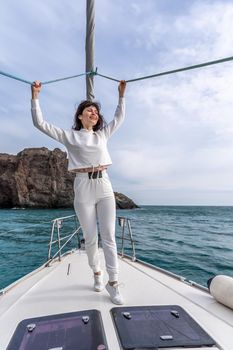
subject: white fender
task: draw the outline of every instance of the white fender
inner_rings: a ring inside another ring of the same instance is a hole
[[[216,275],[211,281],[209,287],[210,294],[219,302],[232,309],[233,309],[233,278],[228,276],[222,275]]]

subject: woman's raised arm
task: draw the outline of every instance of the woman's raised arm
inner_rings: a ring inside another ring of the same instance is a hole
[[[42,85],[40,81],[35,81],[31,86],[32,99],[31,102],[31,110],[33,123],[35,127],[50,137],[54,139],[63,144],[66,144],[68,141],[67,136],[67,132],[64,130],[52,124],[51,124],[44,120],[42,112],[40,108],[39,99],[39,94],[41,90]]]
[[[125,101],[124,96],[126,87],[126,83],[125,80],[121,80],[118,86],[119,98],[118,104],[117,106],[113,120],[106,126],[104,127],[102,131],[107,139],[120,127],[124,120],[125,116]]]

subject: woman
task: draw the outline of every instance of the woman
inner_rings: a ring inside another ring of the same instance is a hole
[[[39,95],[41,88],[41,84],[38,80],[31,85],[32,95],[32,103],[31,101],[33,124],[44,133],[65,145],[68,152],[68,170],[76,173],[74,184],[74,207],[84,234],[86,250],[89,264],[93,271],[94,275],[94,290],[98,292],[104,290],[103,277],[103,272],[101,271],[98,253],[98,242],[97,221],[98,221],[107,270],[109,277],[106,289],[110,295],[112,302],[119,305],[123,304],[123,299],[119,291],[118,278],[118,267],[117,250],[115,238],[115,219],[116,213],[114,193],[108,176],[106,170],[112,163],[107,147],[107,141],[123,122],[125,114],[125,108],[124,95],[126,86],[126,82],[121,80],[118,87],[119,95],[119,101],[114,118],[110,123],[106,125],[100,111],[100,104],[90,101],[84,101],[80,103],[75,114],[74,127],[70,130],[64,130],[45,121],[42,114],[39,103]]]

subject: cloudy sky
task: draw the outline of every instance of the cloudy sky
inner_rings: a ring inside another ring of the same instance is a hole
[[[123,126],[110,140],[109,147],[113,162],[110,173],[115,191],[122,192],[135,200],[138,204],[205,205],[233,205],[233,61],[222,64],[128,84],[126,96],[127,107],[126,120]],[[96,42],[95,65],[100,73],[121,79],[128,79],[192,65],[233,55],[233,1],[207,0],[96,0]],[[42,0],[37,2],[29,0],[1,0],[0,23],[0,70],[32,81],[36,79],[43,81],[85,72],[85,0]],[[0,75],[0,152],[16,154],[24,148],[45,146],[50,149],[63,146],[33,128],[30,115],[30,86]],[[85,99],[85,80],[84,77],[44,86],[40,99],[45,119],[68,130],[72,124],[75,107],[80,100]],[[96,76],[95,81],[95,98],[101,102],[105,119],[111,121],[117,102],[117,83]]]

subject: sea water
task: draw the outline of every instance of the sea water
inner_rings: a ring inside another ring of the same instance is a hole
[[[233,261],[233,207],[182,206],[144,206],[134,210],[117,210],[117,216],[123,216],[131,219],[131,225],[136,247],[136,256],[145,261],[175,273],[205,286],[207,280],[217,274],[233,275],[232,265]],[[51,223],[54,218],[74,214],[73,210],[64,209],[18,210],[0,210],[0,290],[6,286],[46,262],[51,230]],[[127,254],[132,254],[131,244],[127,241],[125,245]],[[117,238],[118,248],[121,252],[121,240]],[[119,236],[121,229],[117,224],[117,235]]]

